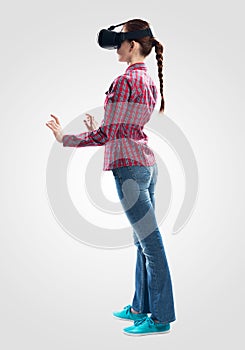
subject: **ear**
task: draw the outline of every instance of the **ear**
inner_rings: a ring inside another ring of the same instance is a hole
[[[135,43],[134,39],[132,42],[131,40],[130,47],[131,48],[133,48],[135,44]]]

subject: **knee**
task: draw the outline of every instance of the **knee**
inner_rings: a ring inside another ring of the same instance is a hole
[[[142,247],[140,243],[140,242],[135,240],[134,243],[134,244],[140,252],[141,250],[142,252]]]

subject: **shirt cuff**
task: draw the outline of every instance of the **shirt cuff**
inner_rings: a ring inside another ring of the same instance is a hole
[[[70,146],[70,142],[69,141],[72,135],[63,135],[62,142],[63,146],[66,147]]]

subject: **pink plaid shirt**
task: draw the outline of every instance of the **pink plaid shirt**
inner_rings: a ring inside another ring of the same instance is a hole
[[[117,167],[137,165],[144,166],[151,166],[156,162],[153,151],[147,144],[148,140],[148,136],[143,131],[144,126],[149,120],[154,109],[158,94],[157,89],[153,81],[147,72],[147,68],[144,62],[139,62],[128,66],[125,73],[115,79],[106,93],[104,105],[104,117],[99,128],[89,132],[84,132],[77,135],[64,135],[63,140],[63,146],[68,147],[105,146],[104,155],[104,163],[103,170],[110,170]]]

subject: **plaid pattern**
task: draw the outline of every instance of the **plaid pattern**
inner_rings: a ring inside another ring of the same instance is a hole
[[[104,105],[104,117],[99,128],[90,132],[86,132],[76,135],[64,135],[63,140],[63,146],[68,147],[105,146],[103,171],[110,170],[118,167],[135,165],[150,166],[156,162],[153,152],[147,144],[148,140],[147,135],[143,132],[144,125],[148,122],[153,111],[157,100],[157,89],[153,81],[147,72],[147,68],[144,62],[129,65],[124,74],[118,77],[114,80],[106,94]]]

